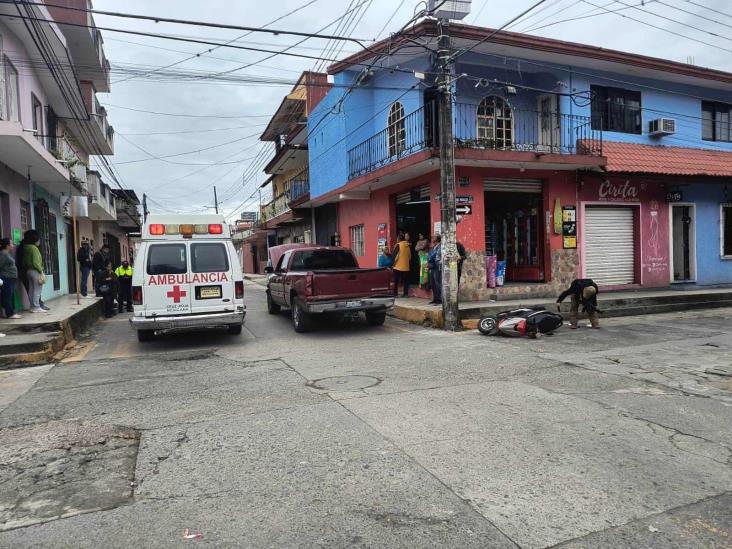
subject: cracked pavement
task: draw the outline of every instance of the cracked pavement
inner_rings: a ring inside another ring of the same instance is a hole
[[[447,334],[391,320],[381,329],[350,322],[302,335],[294,333],[286,315],[267,316],[261,287],[249,284],[246,291],[249,314],[242,337],[214,333],[167,336],[149,344],[137,344],[123,317],[101,323],[84,355],[48,369],[19,371],[0,378],[0,531],[0,547],[180,547],[181,543],[221,547],[403,547],[732,548],[732,309],[606,320],[602,330],[569,330],[535,341],[483,337],[475,332]],[[201,539],[183,540],[184,529],[203,534]]]

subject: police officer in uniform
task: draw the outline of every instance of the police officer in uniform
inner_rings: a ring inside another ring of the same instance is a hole
[[[133,270],[128,261],[124,260],[120,266],[116,268],[115,272],[118,282],[118,309],[119,313],[123,313],[123,302],[125,303],[127,312],[133,312],[131,291]]]

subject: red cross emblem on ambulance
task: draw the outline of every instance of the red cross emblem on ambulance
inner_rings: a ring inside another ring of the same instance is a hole
[[[167,292],[167,298],[173,298],[174,303],[180,303],[181,298],[187,296],[187,292],[181,289],[179,285],[174,285],[172,291]]]

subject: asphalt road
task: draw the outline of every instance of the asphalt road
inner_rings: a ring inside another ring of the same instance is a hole
[[[0,547],[255,547],[405,547],[732,548],[732,309],[607,320],[601,330],[567,330],[536,341],[484,337],[475,332],[450,334],[390,320],[380,329],[356,322],[325,326],[312,334],[295,334],[287,315],[268,316],[261,286],[247,284],[247,325],[241,337],[218,332],[164,336],[152,343],[138,344],[124,316],[105,321],[61,364],[0,374]]]

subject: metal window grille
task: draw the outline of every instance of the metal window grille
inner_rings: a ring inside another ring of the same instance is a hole
[[[492,148],[501,149],[508,149],[512,147],[514,130],[513,127],[513,113],[510,106],[503,98],[496,96],[489,96],[482,100],[477,109],[477,134],[478,140],[485,140],[491,143]]]
[[[406,143],[405,114],[404,108],[401,102],[395,102],[390,109],[388,119],[388,138],[389,152],[390,156],[399,156],[406,148]]]
[[[361,257],[365,255],[364,229],[364,225],[351,226],[350,228],[351,248],[356,256]]]

